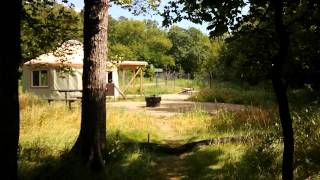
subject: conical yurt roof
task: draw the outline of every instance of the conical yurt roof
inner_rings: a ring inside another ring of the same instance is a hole
[[[69,40],[65,42],[59,47],[54,51],[46,54],[43,54],[36,58],[31,60],[24,63],[24,66],[37,66],[58,67],[69,67],[82,68],[83,64],[83,45],[80,41],[74,40]]]

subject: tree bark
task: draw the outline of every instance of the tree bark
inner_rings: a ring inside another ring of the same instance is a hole
[[[289,45],[289,35],[283,22],[283,0],[273,0],[272,2],[275,9],[274,20],[276,33],[279,39],[279,48],[278,53],[275,57],[273,61],[272,77],[272,81],[274,90],[278,103],[278,107],[282,128],[284,148],[283,153],[282,175],[282,179],[289,180],[293,180],[293,164],[294,142],[292,121],[289,109],[288,100],[286,92],[287,92],[286,85],[284,84],[283,75],[284,66],[287,60]]]
[[[107,36],[108,14],[108,0],[85,0],[84,17],[84,55],[83,78],[82,112],[81,115],[81,128],[79,136],[72,150],[72,152],[79,156],[84,162],[94,170],[101,170],[105,167],[106,145],[106,71],[107,49]]]
[[[0,56],[0,80],[1,84],[0,93],[0,105],[1,113],[0,124],[1,122],[0,131],[0,140],[1,144],[0,151],[0,158],[2,166],[0,169],[1,179],[8,180],[17,179],[17,155],[19,136],[19,110],[18,87],[18,80],[19,76],[18,69],[21,57],[20,38],[20,26],[21,0],[12,0],[3,2],[2,7],[0,11],[1,21],[5,28],[2,28],[1,37],[2,44]]]

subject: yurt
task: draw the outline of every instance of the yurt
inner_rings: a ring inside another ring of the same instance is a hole
[[[71,91],[67,93],[69,97],[81,97],[82,83],[83,50],[83,44],[76,40],[69,40],[64,43],[54,51],[46,54],[43,54],[36,58],[24,63],[22,67],[23,72],[22,79],[23,86],[23,90],[33,93],[41,97],[46,98],[65,98],[64,90]],[[119,87],[118,78],[117,68],[113,64],[109,63],[106,68],[107,83],[112,83],[115,87],[113,88]],[[113,92],[115,97],[119,96],[119,92],[115,89],[111,92]]]

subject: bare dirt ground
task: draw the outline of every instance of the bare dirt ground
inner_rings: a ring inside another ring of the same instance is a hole
[[[177,114],[191,111],[195,109],[207,111],[209,113],[214,115],[220,110],[226,109],[231,110],[240,110],[245,108],[245,106],[241,105],[222,103],[218,103],[196,102],[186,100],[190,97],[190,94],[165,94],[161,96],[161,102],[159,107],[146,107],[146,103],[144,101],[138,102],[131,101],[119,102],[109,102],[107,106],[124,108],[130,110],[137,111],[144,111],[151,115],[169,117]]]

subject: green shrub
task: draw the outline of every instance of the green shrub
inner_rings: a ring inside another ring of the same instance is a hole
[[[307,178],[311,175],[316,175],[320,170],[320,138],[320,113],[318,108],[313,108],[309,107],[304,109],[298,113],[294,112],[293,116],[295,135],[295,171],[298,177],[303,178],[303,179]]]
[[[273,94],[262,89],[252,89],[248,90],[236,88],[220,87],[215,87],[213,88],[208,88],[202,89],[199,93],[195,93],[191,98],[191,100],[203,102],[229,103],[239,104],[250,105],[255,105],[272,106],[275,104],[275,100]]]

